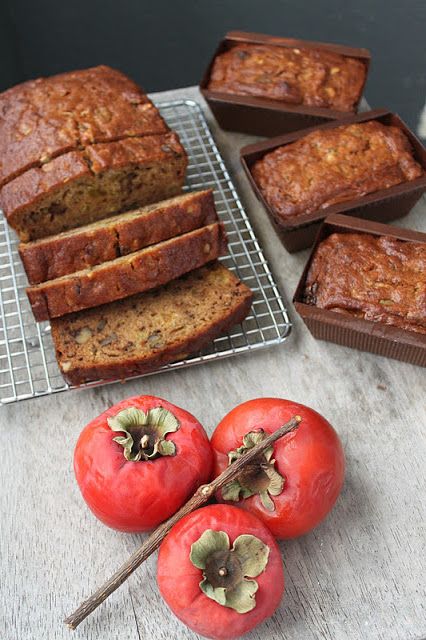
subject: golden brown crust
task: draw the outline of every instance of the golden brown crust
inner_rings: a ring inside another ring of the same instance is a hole
[[[15,229],[23,241],[37,239],[101,219],[130,208],[160,200],[178,194],[183,184],[187,162],[187,156],[176,133],[172,132],[163,135],[147,136],[139,138],[129,138],[115,142],[97,144],[80,151],[73,151],[58,157],[38,168],[30,169],[7,184],[0,190],[0,206],[4,211],[9,224]]]
[[[123,378],[152,371],[163,365],[186,357],[202,348],[230,327],[242,321],[248,313],[252,302],[252,292],[221,264],[214,264],[195,271],[152,292],[137,295],[119,302],[51,321],[52,335],[60,368],[67,381],[75,385],[98,379],[112,379]]]
[[[207,190],[186,194],[101,221],[50,237],[19,245],[19,253],[30,284],[37,284],[85,269],[108,261],[212,223],[218,220],[212,191]]]
[[[317,249],[309,270],[305,284],[304,299],[306,303],[336,312],[417,332],[426,334],[426,244],[398,240],[387,236],[378,237],[372,235],[356,233],[334,233],[322,242]]]
[[[215,223],[168,240],[100,265],[28,288],[27,293],[36,321],[41,321],[104,304],[155,288],[188,272],[216,259],[226,252],[226,239],[223,223]]]
[[[171,157],[181,157],[186,154],[180,142],[179,136],[174,131],[166,134],[149,136],[137,137],[123,139],[119,141],[107,143],[101,143],[88,147],[85,151],[85,156],[91,170],[95,174],[102,172],[108,169],[118,169],[131,165],[135,165],[150,162],[161,162]]]
[[[218,55],[214,61],[208,86],[209,90],[238,95],[247,95],[268,98],[292,104],[329,108],[344,111],[353,111],[359,99],[365,81],[366,67],[362,61],[321,49],[321,50],[257,44],[237,44],[227,51]]]
[[[314,131],[293,143],[279,147],[256,162],[252,169],[253,178],[278,219],[314,212],[338,203],[345,202],[394,185],[413,180],[424,174],[422,168],[414,159],[410,143],[402,131],[396,127],[383,125],[377,120],[322,130]]]
[[[33,167],[41,166],[50,159],[74,149],[85,147],[94,143],[112,141],[132,136],[140,136],[166,133],[168,128],[158,111],[139,87],[122,73],[106,66],[99,66],[83,70],[70,72],[46,78],[41,78],[18,85],[0,94],[0,186]]]

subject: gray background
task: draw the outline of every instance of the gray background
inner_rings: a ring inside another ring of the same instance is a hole
[[[426,0],[327,0],[154,0],[71,0],[0,0],[0,89],[30,78],[101,63],[113,65],[128,73],[149,92],[197,84],[205,66],[219,39],[226,30],[235,29],[258,31],[278,35],[335,42],[371,49],[373,61],[366,94],[371,106],[392,108],[415,128],[425,101],[426,48],[424,42],[426,19]]]

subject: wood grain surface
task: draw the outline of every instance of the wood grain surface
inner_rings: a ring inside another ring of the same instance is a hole
[[[125,397],[143,393],[156,394],[186,408],[200,419],[209,433],[229,409],[245,400],[260,396],[282,396],[304,403],[324,414],[339,431],[347,455],[347,475],[344,490],[329,518],[312,533],[300,539],[281,543],[286,575],[286,594],[276,615],[245,637],[250,640],[419,640],[426,636],[426,372],[418,367],[314,340],[289,305],[294,328],[290,339],[280,347],[121,384],[55,395],[0,408],[1,491],[0,497],[0,640],[161,640],[197,638],[171,614],[157,592],[155,555],[73,633],[61,621],[129,556],[144,538],[108,530],[85,508],[72,472],[73,447],[83,426],[104,409]],[[238,149],[255,138],[219,131],[208,113],[213,131],[286,300],[290,300],[309,252],[289,255],[282,247],[239,167]],[[395,224],[426,231],[426,203],[424,198],[408,216]],[[201,100],[195,88],[154,95],[155,99],[190,97]]]

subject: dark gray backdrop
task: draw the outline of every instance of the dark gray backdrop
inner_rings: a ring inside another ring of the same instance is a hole
[[[149,91],[153,91],[196,84],[218,40],[226,30],[235,29],[258,31],[278,35],[335,42],[371,49],[373,60],[366,95],[372,105],[389,107],[398,112],[415,128],[425,99],[426,48],[424,44],[426,21],[426,0],[261,0],[110,0],[0,0],[0,90],[28,78],[106,62],[128,73]]]

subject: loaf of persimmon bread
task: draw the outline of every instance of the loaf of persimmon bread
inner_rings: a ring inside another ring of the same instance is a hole
[[[320,243],[313,258],[306,280],[304,292],[304,302],[341,314],[397,327],[426,335],[426,244],[418,242],[404,241],[388,236],[376,236],[365,233],[334,233]]]
[[[414,157],[410,143],[403,131],[394,126],[388,126],[373,120],[366,122],[316,130],[291,143],[279,147],[267,153],[252,166],[252,175],[260,191],[277,219],[285,221],[292,217],[325,209],[331,205],[352,200],[401,183],[411,181],[423,175],[423,170]]]
[[[23,241],[33,240],[64,231],[143,205],[176,195],[181,191],[188,159],[176,133],[171,132],[158,111],[139,87],[123,74],[108,67],[102,66],[23,83],[0,94],[0,203],[8,222]]]
[[[303,105],[334,109],[341,111],[353,111],[360,97],[367,72],[364,62],[356,58],[321,49],[250,43],[241,43],[218,55],[214,60],[208,86],[210,90],[228,94],[253,96],[272,99],[295,105]]]

